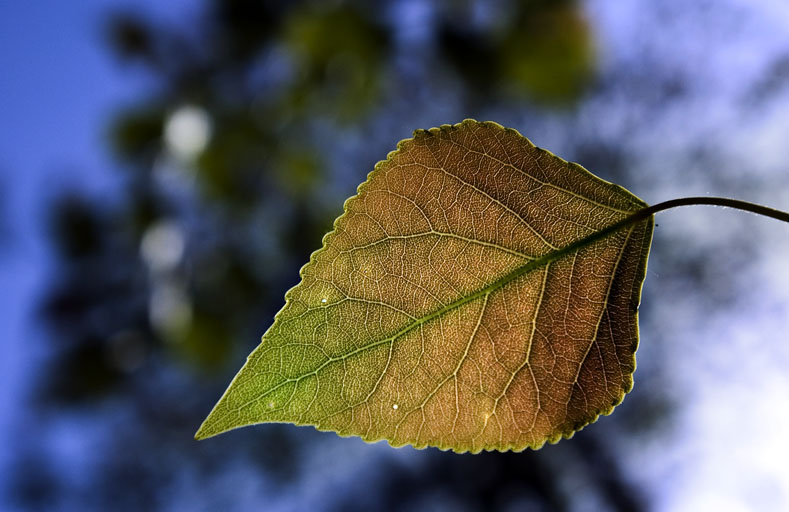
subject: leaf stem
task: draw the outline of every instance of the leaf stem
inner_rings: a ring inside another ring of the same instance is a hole
[[[789,213],[745,201],[727,198],[699,196],[674,199],[643,208],[621,220],[572,243],[561,249],[548,254],[518,269],[514,274],[520,274],[558,258],[602,239],[616,231],[646,219],[658,212],[682,206],[707,205],[726,207],[750,212],[784,222],[789,223]],[[507,280],[513,277],[508,275],[502,280]]]
[[[729,198],[699,196],[673,199],[644,208],[617,222],[571,245],[577,245],[582,246],[602,238],[615,231],[648,218],[658,212],[682,206],[708,205],[726,207],[746,211],[785,222],[789,224],[789,213],[779,210],[748,202]]]
[[[637,222],[655,213],[681,206],[708,205],[726,207],[746,211],[778,220],[789,223],[789,213],[749,202],[728,198],[700,196],[702,197],[690,197],[674,199],[656,204],[643,209],[627,219],[632,218],[631,222]]]

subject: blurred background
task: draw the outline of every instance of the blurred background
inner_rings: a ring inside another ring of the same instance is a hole
[[[140,0],[61,2],[0,0],[0,485],[0,510],[264,510],[641,511],[645,510],[789,510],[789,338],[789,225],[719,208],[697,207],[659,214],[641,310],[641,339],[634,390],[617,410],[567,441],[534,452],[470,455],[400,449],[284,425],[249,427],[198,444],[192,436],[283,303],[283,295],[368,171],[413,130],[474,118],[514,127],[537,144],[633,191],[649,203],[687,195],[721,194],[789,210],[789,5],[783,0],[587,0],[412,0],[366,1]]]

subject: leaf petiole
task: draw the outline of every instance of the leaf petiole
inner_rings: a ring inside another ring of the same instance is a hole
[[[567,253],[590,244],[607,236],[616,231],[646,219],[659,212],[683,206],[690,206],[707,205],[725,207],[749,212],[784,222],[789,223],[789,213],[749,202],[735,199],[718,197],[697,196],[693,197],[678,198],[666,201],[644,208],[617,222],[571,244],[560,252]]]
[[[779,210],[748,202],[729,198],[698,196],[700,197],[689,197],[670,200],[650,206],[639,211],[622,221],[625,225],[639,221],[655,213],[677,207],[685,206],[706,205],[718,206],[741,210],[772,218],[784,222],[789,223],[789,213]]]

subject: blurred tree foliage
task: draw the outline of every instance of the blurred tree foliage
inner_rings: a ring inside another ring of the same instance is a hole
[[[494,27],[470,25],[463,20],[450,17],[442,22],[438,28],[441,52],[454,66],[464,81],[488,98],[498,90],[504,90],[517,98],[524,97],[556,107],[576,100],[593,77],[595,60],[594,47],[588,25],[576,2],[563,0],[532,0],[518,3]]]
[[[93,507],[158,508],[155,497],[181,467],[195,464],[203,478],[224,466],[208,462],[243,457],[273,480],[286,475],[297,478],[300,430],[273,428],[194,445],[190,436],[281,305],[284,291],[298,281],[297,272],[336,217],[340,200],[373,166],[342,170],[358,162],[332,151],[336,139],[365,139],[371,148],[391,148],[403,134],[370,130],[376,119],[414,119],[403,106],[435,87],[457,96],[471,115],[475,106],[507,102],[532,108],[568,108],[581,97],[594,78],[595,54],[591,31],[577,2],[566,0],[481,1],[447,0],[431,4],[418,49],[403,42],[411,21],[402,19],[418,2],[206,0],[202,10],[175,26],[128,11],[116,13],[107,23],[107,39],[117,58],[153,77],[156,84],[135,103],[119,109],[109,134],[125,184],[119,196],[94,199],[69,191],[52,204],[49,225],[57,256],[57,269],[41,309],[52,332],[53,356],[39,395],[42,408],[69,406],[99,414],[104,403],[121,404],[132,424],[117,428],[115,443],[97,476],[113,491],[91,497]],[[411,505],[425,492],[459,492],[470,509],[499,507],[522,498],[553,510],[571,509],[558,465],[535,453],[485,455],[471,461],[428,451],[426,468],[416,480],[404,466],[387,467],[391,480],[412,491]],[[607,507],[622,510],[639,509],[638,496],[601,443],[586,451],[591,438],[560,456],[596,473],[590,477]],[[392,485],[347,493],[377,493],[376,508],[398,508],[384,500]],[[19,477],[21,490],[40,476],[27,465]],[[486,473],[498,475],[501,481],[468,486]],[[139,453],[157,453],[156,464],[139,460]],[[335,506],[354,510],[354,500],[341,499]],[[606,468],[591,468],[599,459],[611,462]]]

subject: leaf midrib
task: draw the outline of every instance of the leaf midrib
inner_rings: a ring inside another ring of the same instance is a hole
[[[345,360],[358,354],[385,344],[391,343],[418,327],[427,323],[451,311],[504,287],[511,282],[524,275],[585,247],[615,232],[643,219],[639,218],[637,210],[629,216],[621,220],[576,241],[562,248],[549,252],[518,267],[486,286],[439,308],[433,312],[412,321],[394,334],[386,338],[370,343],[338,357],[330,357],[314,370],[296,377],[286,379],[258,396],[253,400],[239,406],[236,410],[241,410],[261,400],[286,385],[299,382],[306,378],[316,375],[326,367],[335,362]]]

